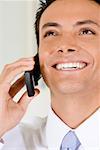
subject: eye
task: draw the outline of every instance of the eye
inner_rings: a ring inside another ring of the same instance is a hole
[[[94,30],[93,32],[91,29],[83,29],[81,30],[79,35],[95,35],[96,34]]]
[[[52,36],[56,36],[58,34],[56,32],[52,31],[48,31],[44,34],[44,38],[47,37]]]

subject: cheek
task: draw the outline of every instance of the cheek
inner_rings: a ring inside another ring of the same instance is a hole
[[[49,83],[50,75],[49,76],[50,72],[49,74],[48,64],[47,66],[48,62],[47,64],[48,58],[48,53],[47,52],[43,50],[43,52],[40,48],[41,53],[40,51],[39,55],[40,63],[41,73],[44,80],[47,86],[49,87]]]
[[[97,39],[81,39],[83,40],[79,39],[78,39],[77,43],[79,43],[79,46],[84,50],[85,50],[95,59],[99,58],[100,60],[100,42],[99,38]]]
[[[51,50],[52,49],[53,49],[50,43],[46,44],[47,43],[42,43],[44,44],[40,44],[39,48],[39,52],[40,66],[42,75],[44,80],[48,87],[50,87],[50,82],[52,74],[50,71],[49,59],[51,55],[50,56]]]
[[[50,54],[49,55],[55,52],[59,44],[59,41],[62,41],[58,38],[60,37],[52,37],[50,38],[45,39],[41,41],[40,40],[39,52],[41,56],[44,55],[48,56],[46,55]]]
[[[48,50],[46,45],[44,44],[40,44],[39,49],[39,54],[40,66],[42,74],[45,74],[46,71],[45,71],[48,67],[47,66],[47,62],[49,55],[48,54]]]
[[[46,59],[48,55],[48,52],[46,44],[44,44],[44,43],[40,41],[39,50],[39,54],[40,64],[41,68],[45,62]]]

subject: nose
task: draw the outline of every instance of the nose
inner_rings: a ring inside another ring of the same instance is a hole
[[[72,53],[76,51],[78,51],[79,47],[78,43],[77,42],[76,38],[71,35],[65,35],[63,38],[62,36],[59,42],[58,41],[58,46],[55,48],[57,48],[57,52],[60,53]]]

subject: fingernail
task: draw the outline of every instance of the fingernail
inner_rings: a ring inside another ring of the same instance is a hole
[[[40,92],[40,90],[39,89],[35,89],[35,95],[33,96],[37,96]]]

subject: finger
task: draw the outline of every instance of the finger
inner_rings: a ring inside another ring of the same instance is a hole
[[[12,81],[14,80],[17,75],[21,75],[19,74],[26,72],[24,71],[29,71],[33,69],[35,67],[31,66],[27,67],[29,66],[27,66],[23,66],[25,67],[21,67],[17,68],[11,72],[7,74],[9,75],[7,76],[6,74],[5,78],[2,79],[2,81],[0,81],[0,87],[4,89],[0,91],[0,93],[4,98],[6,96],[5,93],[7,94],[9,91],[10,90]],[[11,96],[14,96],[16,92],[17,92],[17,90],[14,94],[14,95]],[[12,93],[11,91],[10,95]],[[1,80],[1,76],[0,78]]]
[[[39,89],[35,89],[35,93],[34,97],[28,97],[27,92],[24,93],[20,99],[18,103],[18,104],[24,112],[25,111],[26,111],[27,108],[32,99],[34,99],[40,92],[40,90]]]
[[[9,70],[7,71],[3,80],[4,83],[10,83],[14,80],[17,75],[21,75],[19,74],[26,72],[24,71],[29,71],[33,69],[34,67],[34,65],[24,66],[25,65],[15,68],[13,68],[9,73]]]
[[[24,65],[27,65],[29,63],[30,64],[34,64],[34,58],[32,57],[30,58],[22,58],[14,62],[5,66],[6,67],[7,66],[7,68],[12,68]]]
[[[22,77],[17,80],[11,87],[9,91],[9,93],[12,98],[22,89],[25,84],[25,79],[23,75]]]
[[[4,79],[9,75],[17,68],[30,67],[29,69],[29,71],[31,67],[32,69],[32,65],[33,67],[35,63],[33,59],[33,58],[28,59],[30,58],[27,59],[23,58],[11,64],[5,65],[5,66],[1,74],[0,79],[0,83],[6,80]]]

